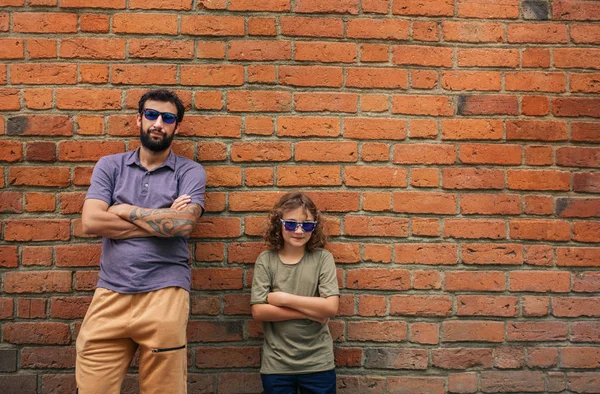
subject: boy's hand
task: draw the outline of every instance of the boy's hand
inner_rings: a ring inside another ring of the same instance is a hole
[[[191,201],[191,197],[188,195],[184,194],[175,199],[170,208],[175,210],[177,211],[181,211],[187,207],[187,206]]]
[[[286,306],[286,301],[288,294],[284,292],[278,291],[274,292],[272,292],[268,294],[268,302],[269,304],[281,307]]]

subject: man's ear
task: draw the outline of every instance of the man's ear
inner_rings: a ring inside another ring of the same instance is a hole
[[[140,127],[142,123],[142,120],[141,115],[139,112],[136,117],[137,126]]]
[[[181,126],[181,122],[178,122],[174,131],[174,134],[178,134],[179,131]]]

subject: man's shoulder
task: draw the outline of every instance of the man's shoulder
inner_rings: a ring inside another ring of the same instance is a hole
[[[184,156],[174,154],[175,160],[176,158],[177,167],[185,171],[192,170],[196,170],[204,172],[205,171],[202,165],[199,163]]]

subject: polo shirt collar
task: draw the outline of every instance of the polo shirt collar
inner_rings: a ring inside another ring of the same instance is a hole
[[[129,166],[134,164],[139,167],[143,168],[139,159],[139,155],[140,147],[135,150],[130,152],[126,158],[125,164]],[[174,171],[176,163],[176,158],[171,148],[171,150],[164,163],[157,167],[153,171],[163,167],[167,167]]]

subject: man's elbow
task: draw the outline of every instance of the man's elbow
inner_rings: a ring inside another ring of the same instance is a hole
[[[96,230],[94,226],[92,225],[91,221],[85,218],[82,218],[82,232],[86,235],[96,235]]]

